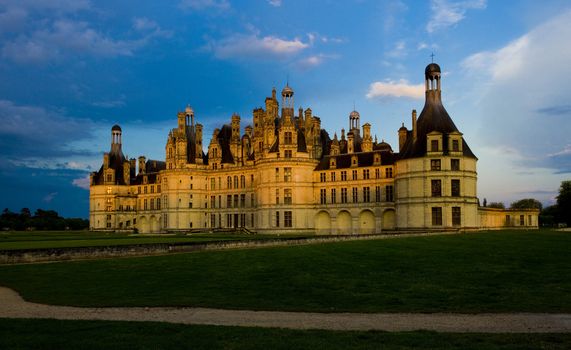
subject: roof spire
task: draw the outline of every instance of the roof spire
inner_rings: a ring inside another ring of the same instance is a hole
[[[431,63],[434,63],[434,56],[435,56],[433,52],[432,52],[430,56],[431,58]]]

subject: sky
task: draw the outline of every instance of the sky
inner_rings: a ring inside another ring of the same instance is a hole
[[[553,204],[561,181],[571,179],[571,5],[568,1],[432,0],[428,1],[382,0],[243,1],[221,0],[122,1],[118,0],[0,0],[0,207],[18,211],[23,207],[55,210],[67,217],[88,217],[88,173],[100,169],[103,153],[110,150],[111,128],[117,122],[123,129],[123,152],[130,157],[144,156],[163,160],[168,129],[176,127],[176,113],[190,103],[198,121],[204,125],[204,143],[208,145],[213,129],[229,122],[233,112],[242,116],[242,128],[251,122],[253,108],[261,107],[274,86],[279,92],[287,82],[294,90],[296,107],[311,108],[329,134],[348,128],[348,116],[354,107],[361,113],[361,124],[372,123],[372,134],[398,148],[397,130],[403,122],[410,128],[412,108],[420,112],[424,104],[424,67],[434,59],[443,69],[442,92],[444,105],[478,159],[478,195],[481,200],[509,203],[522,198],[536,198],[546,205]]]

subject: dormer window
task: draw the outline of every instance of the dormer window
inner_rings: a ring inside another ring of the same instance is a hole
[[[430,146],[431,144],[430,151],[433,152],[438,152],[439,150],[439,144],[438,140],[431,140]]]
[[[452,140],[452,151],[457,152],[459,152],[459,140]]]
[[[284,135],[284,144],[289,145],[291,145],[293,143],[292,138],[292,132],[285,132]]]

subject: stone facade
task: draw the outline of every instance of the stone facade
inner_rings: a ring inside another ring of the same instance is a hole
[[[165,161],[126,158],[122,152],[122,131],[118,125],[113,126],[111,150],[104,154],[102,169],[91,174],[90,199],[90,225],[92,230],[155,232],[178,232],[242,228],[249,231],[273,233],[362,234],[380,233],[385,230],[425,230],[499,228],[516,226],[537,229],[537,211],[527,211],[523,214],[505,211],[498,213],[478,207],[476,158],[444,108],[441,99],[440,66],[431,63],[425,70],[426,86],[426,103],[418,119],[413,109],[411,131],[403,125],[398,131],[400,151],[394,152],[391,146],[372,137],[369,123],[360,126],[360,115],[356,110],[349,114],[349,129],[331,137],[321,126],[320,118],[314,115],[311,108],[295,110],[293,89],[287,85],[281,92],[281,110],[275,88],[265,102],[265,108],[253,109],[252,124],[242,129],[240,115],[233,115],[229,123],[214,131],[208,146],[203,145],[202,125],[195,122],[194,111],[189,107],[177,114],[177,127],[169,132],[165,149]]]

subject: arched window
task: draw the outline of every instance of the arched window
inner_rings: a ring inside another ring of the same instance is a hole
[[[239,187],[238,182],[238,176],[234,176],[234,188],[238,188]]]
[[[227,188],[230,189],[232,188],[232,179],[229,175],[227,178]]]
[[[241,185],[240,183],[241,188],[245,188],[246,186],[246,179],[244,175],[241,175],[240,181],[241,179]]]

